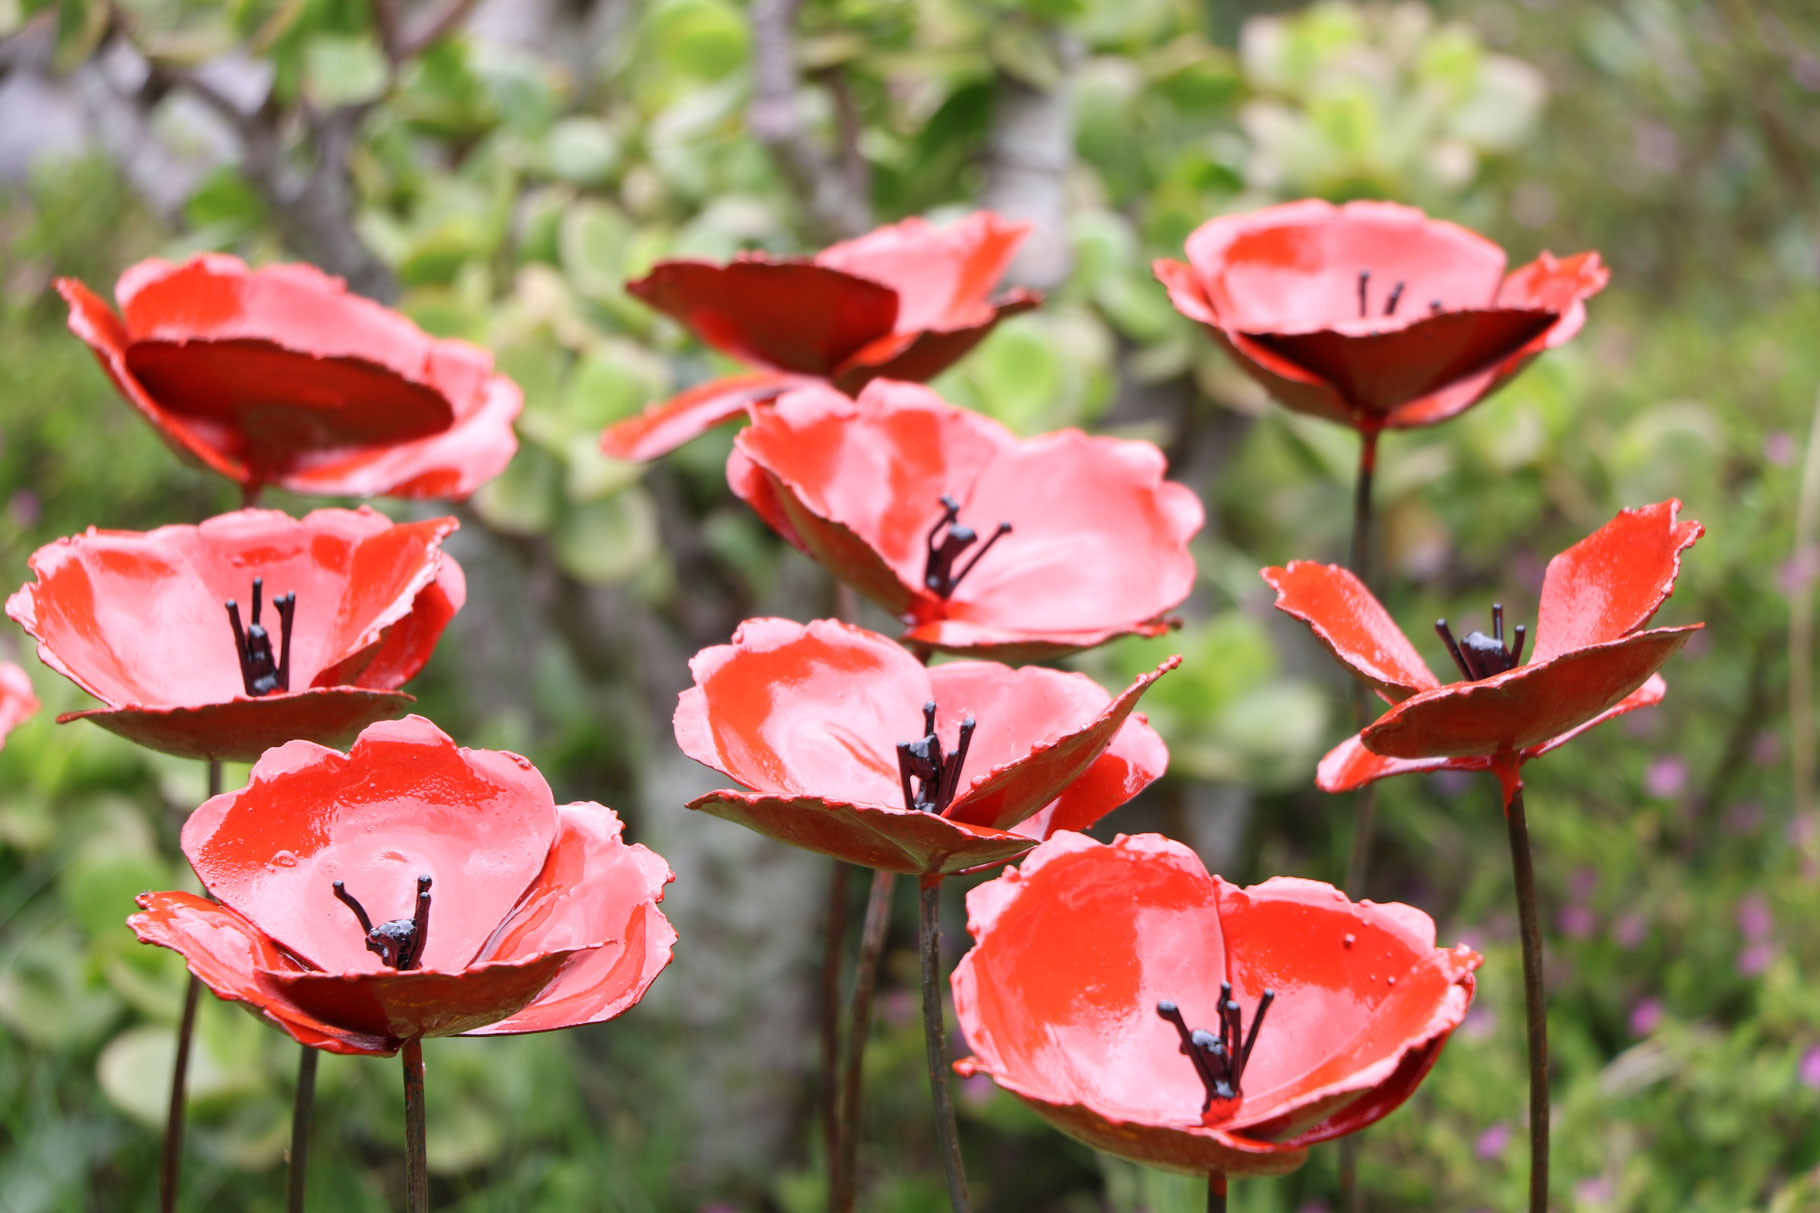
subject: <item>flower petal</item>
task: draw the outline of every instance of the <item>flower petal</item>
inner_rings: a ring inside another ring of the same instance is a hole
[[[235,911],[202,897],[182,892],[147,892],[136,898],[141,910],[126,921],[141,941],[166,947],[183,954],[190,971],[220,999],[239,1002],[304,1045],[335,1053],[385,1056],[395,1051],[396,1043],[383,1035],[367,1034],[324,1022],[261,982],[260,971],[285,971],[297,968],[274,943]]]
[[[1580,648],[1621,638],[1644,626],[1672,593],[1682,553],[1704,534],[1704,527],[1696,521],[1676,522],[1680,501],[1672,500],[1620,512],[1612,521],[1552,559],[1547,568],[1537,615],[1534,661],[1539,663]]]
[[[1042,841],[1060,830],[1085,831],[1129,800],[1165,772],[1169,755],[1163,740],[1140,713],[1133,713],[1114,736],[1111,744],[1058,798],[1014,827],[1012,831]]]
[[[1405,774],[1423,773],[1447,769],[1473,771],[1490,771],[1491,759],[1482,757],[1392,758],[1368,751],[1356,734],[1343,741],[1324,756],[1317,768],[1316,785],[1331,794],[1351,791],[1382,778]]]
[[[1361,740],[1372,752],[1397,758],[1491,756],[1542,744],[1600,716],[1638,689],[1701,625],[1656,629],[1568,653],[1548,661],[1532,663],[1486,680],[1451,684],[1404,701],[1361,732]]]
[[[407,693],[340,686],[310,688],[301,692],[275,693],[257,698],[238,696],[225,702],[189,707],[135,706],[93,709],[58,716],[58,724],[85,719],[148,749],[180,757],[221,762],[254,762],[268,749],[302,738],[324,745],[348,745],[369,725],[404,715],[416,699]]]
[[[557,949],[601,945],[580,958],[522,1010],[494,1024],[476,1030],[476,1034],[510,1034],[548,1030],[610,1020],[636,1004],[669,961],[676,933],[658,908],[666,885],[675,878],[662,858],[644,847],[623,843],[621,821],[610,808],[590,802],[560,806],[558,835],[543,869],[525,897],[482,953],[490,959],[515,957]]]
[[[1180,663],[1178,656],[1138,679],[1114,700],[1087,676],[1033,667],[1016,670],[986,662],[955,662],[929,670],[946,751],[952,752],[953,742],[948,733],[962,715],[972,714],[979,723],[962,773],[964,784],[945,814],[950,820],[1009,831],[1066,793],[1092,769],[1125,726],[1138,699],[1157,678]],[[1159,770],[1135,781],[1107,779],[1082,792],[1082,797],[1128,787],[1127,797],[1142,788]],[[1123,802],[1093,801],[1102,815]],[[1082,798],[1065,807],[1066,812],[1080,812],[1090,802]],[[1130,774],[1124,762],[1116,757],[1112,764]]]
[[[646,277],[626,284],[630,294],[688,327],[703,341],[733,357],[781,371],[825,377],[867,342],[893,331],[899,308],[898,293],[889,287],[836,269],[801,261],[769,261],[753,255],[722,266],[690,261],[660,261]]]
[[[1038,307],[1042,300],[1041,293],[1019,289],[990,304],[973,324],[894,334],[876,339],[849,356],[831,378],[836,388],[855,395],[868,383],[882,379],[922,383],[935,377],[969,353],[1004,319]]]
[[[465,603],[466,588],[465,575],[453,558],[445,553],[439,553],[440,557],[434,581],[418,593],[408,614],[386,630],[372,656],[355,681],[358,686],[393,690],[414,677],[428,661],[447,624]]]
[[[889,805],[903,802],[895,745],[922,735],[922,705],[932,697],[928,675],[916,660],[890,640],[851,625],[825,620],[804,625],[777,618],[743,621],[729,645],[705,648],[690,661],[695,685],[681,694],[675,716],[677,742],[688,756],[758,791],[788,797],[800,794],[836,801]]]
[[[915,216],[830,247],[815,256],[815,262],[893,288],[899,301],[894,329],[900,334],[981,324],[991,307],[987,300],[1031,229],[1030,223],[1007,220],[989,211],[979,211],[940,229]]]
[[[1276,608],[1303,621],[1331,652],[1388,702],[1395,703],[1440,685],[1417,651],[1362,581],[1344,567],[1297,560],[1284,567],[1261,569],[1262,578],[1277,591]]]
[[[602,435],[602,449],[609,457],[630,461],[645,462],[665,455],[714,427],[744,416],[752,406],[769,401],[805,381],[801,377],[768,372],[760,372],[724,377],[699,384],[667,400],[647,407],[641,414],[606,427]]]
[[[952,821],[940,815],[869,803],[848,803],[811,796],[770,796],[723,790],[694,799],[686,806],[740,824],[772,839],[859,865],[902,874],[929,875],[952,873],[1003,862],[1028,850],[1035,843],[1028,837]]]
[[[36,712],[41,707],[28,676],[22,668],[12,663],[0,662],[0,745],[3,745],[6,735]]]
[[[207,888],[302,960],[329,973],[374,973],[381,968],[351,910],[336,899],[331,886],[340,879],[376,923],[412,916],[419,874],[433,877],[428,937],[421,960],[425,969],[453,971],[466,967],[520,899],[545,862],[556,832],[557,815],[548,785],[529,762],[512,754],[460,748],[429,721],[416,716],[369,726],[347,755],[301,740],[270,751],[255,765],[245,789],[213,798],[195,811],[182,829],[183,850]]]

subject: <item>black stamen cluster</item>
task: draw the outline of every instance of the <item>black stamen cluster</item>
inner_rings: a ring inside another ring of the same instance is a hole
[[[332,885],[334,895],[354,913],[366,937],[365,946],[381,958],[382,962],[397,970],[409,970],[418,967],[426,945],[430,902],[431,877],[427,874],[418,876],[415,907],[413,917],[389,920],[375,926],[361,904],[346,891],[344,882],[337,880]]]
[[[917,740],[897,743],[897,751],[905,805],[909,810],[939,813],[946,809],[956,795],[961,769],[977,723],[971,715],[961,721],[955,752],[946,756],[935,727],[936,703],[930,700],[923,705],[925,735]]]
[[[1231,983],[1222,983],[1218,1012],[1220,1028],[1218,1035],[1206,1029],[1189,1029],[1177,1004],[1167,1000],[1157,1003],[1157,1014],[1176,1028],[1181,1038],[1181,1052],[1192,1060],[1206,1091],[1202,1112],[1206,1112],[1216,1100],[1232,1100],[1240,1097],[1242,1077],[1255,1045],[1261,1025],[1276,996],[1273,990],[1263,990],[1248,1034],[1244,1034],[1242,1012],[1232,996]]]
[[[236,599],[226,600],[225,605],[233,632],[246,694],[250,697],[261,697],[275,691],[289,691],[290,673],[289,660],[296,599],[295,592],[274,598],[273,604],[281,619],[280,650],[275,661],[270,636],[261,623],[263,580],[257,577],[253,579],[250,622],[243,628]]]
[[[1456,642],[1445,619],[1436,620],[1435,628],[1465,680],[1475,681],[1491,677],[1517,667],[1520,663],[1526,637],[1525,625],[1517,625],[1514,629],[1514,647],[1504,643],[1503,606],[1495,602],[1492,607],[1494,629],[1492,637],[1476,630],[1468,634],[1462,641]]]
[[[993,533],[966,564],[956,572],[954,565],[957,558],[978,540],[978,534],[971,528],[957,523],[959,504],[951,495],[943,494],[939,499],[944,512],[927,534],[925,539],[927,554],[923,584],[931,592],[944,599],[948,598],[961,581],[979,562],[997,541],[1012,530],[1011,522],[1001,521]]]

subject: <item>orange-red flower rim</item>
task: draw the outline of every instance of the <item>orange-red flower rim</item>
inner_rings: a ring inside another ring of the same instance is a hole
[[[213,899],[182,892],[143,893],[129,924],[142,940],[181,952],[193,974],[223,1000],[237,1002],[305,1045],[343,1054],[388,1055],[406,1041],[432,1036],[542,1032],[612,1019],[637,1003],[670,959],[675,933],[657,906],[672,874],[660,856],[624,840],[614,811],[592,802],[556,806],[548,785],[530,762],[515,754],[460,748],[428,720],[414,716],[366,728],[347,754],[300,740],[272,750],[255,764],[247,787],[206,801],[183,827],[182,848]],[[396,968],[367,941],[389,929],[406,937],[411,962]],[[422,931],[407,926],[420,899]]]
[[[959,1073],[988,1075],[1059,1130],[1096,1148],[1154,1167],[1204,1176],[1280,1175],[1302,1164],[1308,1146],[1362,1129],[1394,1110],[1414,1091],[1471,1005],[1479,956],[1468,948],[1437,949],[1433,920],[1410,905],[1353,902],[1327,884],[1282,876],[1245,889],[1209,874],[1190,848],[1157,834],[1120,835],[1108,845],[1074,832],[1059,832],[966,899],[974,945],[952,975],[955,1015],[972,1054],[955,1065]],[[1158,1011],[1170,1002],[1188,1024],[1216,1026],[1224,998],[1256,1027],[1234,1097],[1211,1099],[1176,1029]]]

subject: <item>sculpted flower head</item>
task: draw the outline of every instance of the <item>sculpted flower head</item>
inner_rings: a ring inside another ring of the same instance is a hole
[[[181,952],[193,974],[224,1000],[236,1001],[305,1045],[348,1054],[390,1054],[407,1040],[430,1036],[537,1032],[608,1020],[636,1003],[669,960],[675,934],[657,906],[672,875],[659,855],[622,841],[619,818],[599,803],[555,805],[548,785],[528,761],[514,754],[459,748],[430,722],[416,716],[369,726],[346,755],[303,740],[271,750],[255,765],[247,788],[208,800],[185,823],[181,845],[212,899],[181,892],[144,893],[129,923],[141,940]]]
[[[250,269],[236,257],[211,252],[177,266],[154,258],[127,269],[115,287],[118,315],[77,279],[57,279],[73,332],[89,345],[117,388],[179,453],[240,484],[250,496],[269,484],[302,494],[461,499],[501,472],[517,450],[512,425],[524,402],[512,381],[494,372],[490,353],[463,341],[434,339],[396,312],[347,291],[345,283],[302,263]]]
[[[271,747],[298,738],[344,744],[369,723],[401,714],[414,699],[398,689],[427,663],[444,628],[466,599],[463,571],[440,547],[455,518],[399,525],[364,507],[356,511],[320,509],[298,520],[273,510],[244,510],[210,519],[197,526],[167,526],[145,533],[93,530],[43,547],[29,559],[36,578],[9,597],[5,611],[37,640],[40,659],[107,705],[59,717],[61,723],[85,718],[146,747],[181,756],[251,762]]]
[[[674,732],[685,754],[745,785],[704,795],[688,804],[788,843],[877,869],[928,876],[960,871],[1017,855],[1058,828],[1085,829],[1161,775],[1168,757],[1161,739],[1132,710],[1144,689],[1179,659],[1138,680],[1115,699],[1084,675],[970,660],[925,667],[888,638],[831,620],[802,625],[776,618],[743,622],[730,644],[701,651],[690,664],[696,684],[679,697]]]
[[[1704,533],[1699,522],[1677,520],[1678,500],[1628,510],[1549,562],[1531,640],[1526,624],[1506,630],[1502,606],[1492,607],[1493,631],[1456,638],[1444,619],[1436,624],[1439,640],[1462,677],[1442,684],[1382,606],[1346,569],[1303,561],[1261,572],[1277,592],[1277,608],[1306,622],[1325,646],[1393,708],[1324,758],[1316,774],[1319,787],[1338,793],[1390,775],[1447,768],[1490,771],[1499,777],[1507,802],[1520,786],[1519,768],[1605,720],[1660,701],[1666,685],[1656,672],[1703,624],[1647,629],[1646,624],[1672,592],[1682,553]]]
[[[914,217],[829,248],[811,258],[775,258],[749,253],[724,266],[692,261],[662,261],[645,277],[627,285],[629,293],[688,327],[708,344],[763,371],[706,383],[606,431],[602,442],[609,456],[639,460],[654,458],[794,386],[822,382],[852,394],[876,377],[923,382],[964,356],[1004,317],[1035,307],[1041,297],[1020,289],[994,299],[993,292],[1029,227],[980,211],[942,229]]]
[[[1210,220],[1188,237],[1186,264],[1162,259],[1153,266],[1179,312],[1201,324],[1240,367],[1287,407],[1365,430],[1427,426],[1461,413],[1513,376],[1534,356],[1571,338],[1584,323],[1584,300],[1603,288],[1609,275],[1593,251],[1558,260],[1548,253],[1506,275],[1504,251],[1475,233],[1401,205],[1362,200],[1338,206],[1312,199]]]
[[[1079,833],[1059,832],[966,899],[974,946],[952,974],[955,1014],[973,1054],[955,1065],[962,1074],[987,1074],[1058,1129],[1096,1148],[1148,1165],[1199,1175],[1271,1175],[1299,1167],[1309,1145],[1362,1129],[1394,1110],[1417,1087],[1468,1010],[1481,957],[1464,947],[1437,949],[1433,921],[1412,906],[1356,902],[1320,882],[1281,877],[1244,889],[1209,874],[1190,849],[1160,835],[1121,836],[1105,845]]]
[[[1187,543],[1204,522],[1200,501],[1188,487],[1164,480],[1164,456],[1153,444],[1065,431],[1022,440],[990,418],[949,405],[928,388],[877,381],[852,401],[825,387],[791,392],[739,434],[727,469],[730,487],[784,537],[903,621],[906,644],[1024,661],[1089,648],[1123,634],[1157,635],[1168,629],[1167,613],[1190,594],[1197,570]]]

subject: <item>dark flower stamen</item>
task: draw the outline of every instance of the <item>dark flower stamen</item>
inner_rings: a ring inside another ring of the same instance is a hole
[[[951,495],[943,494],[939,500],[944,512],[926,535],[927,556],[924,579],[925,587],[943,599],[948,598],[964,577],[972,570],[999,539],[1012,530],[1012,523],[1001,520],[993,534],[965,565],[957,571],[953,568],[956,559],[979,539],[973,528],[957,524],[959,504]]]
[[[1492,607],[1493,635],[1489,636],[1476,630],[1468,634],[1462,641],[1456,642],[1445,619],[1437,620],[1434,628],[1446,645],[1450,656],[1466,681],[1476,681],[1509,671],[1520,664],[1526,638],[1526,626],[1518,625],[1513,629],[1514,647],[1505,643],[1502,604],[1494,603]]]
[[[1384,316],[1394,316],[1405,287],[1405,282],[1399,281],[1395,285],[1387,300],[1384,312]]]
[[[296,596],[294,592],[274,598],[273,604],[281,619],[280,650],[275,661],[269,632],[261,624],[263,587],[262,577],[253,579],[250,622],[243,628],[236,599],[226,600],[225,605],[233,632],[246,694],[250,697],[261,697],[274,691],[288,692],[290,677],[289,661]]]
[[[1157,1004],[1158,1015],[1173,1025],[1181,1038],[1181,1052],[1192,1061],[1206,1091],[1202,1112],[1208,1112],[1215,1100],[1240,1099],[1242,1078],[1266,1014],[1276,997],[1274,990],[1262,991],[1248,1034],[1244,1032],[1242,1012],[1232,996],[1231,983],[1222,983],[1218,1014],[1220,1030],[1217,1036],[1207,1029],[1189,1029],[1178,1006],[1168,999]]]
[[[382,962],[397,970],[409,970],[417,967],[426,946],[432,877],[426,874],[417,878],[417,894],[413,917],[386,921],[375,926],[361,904],[346,891],[344,882],[337,880],[332,885],[334,895],[354,913],[366,937],[365,946],[381,958]]]
[[[897,751],[905,805],[909,810],[940,813],[948,807],[957,792],[960,773],[976,724],[972,716],[965,717],[960,724],[956,748],[951,756],[945,754],[935,727],[936,703],[930,700],[923,705],[925,735],[917,740],[897,743]]]
[[[1358,310],[1359,318],[1365,318],[1368,314],[1368,285],[1371,274],[1369,270],[1361,270],[1358,274],[1357,282]]]

